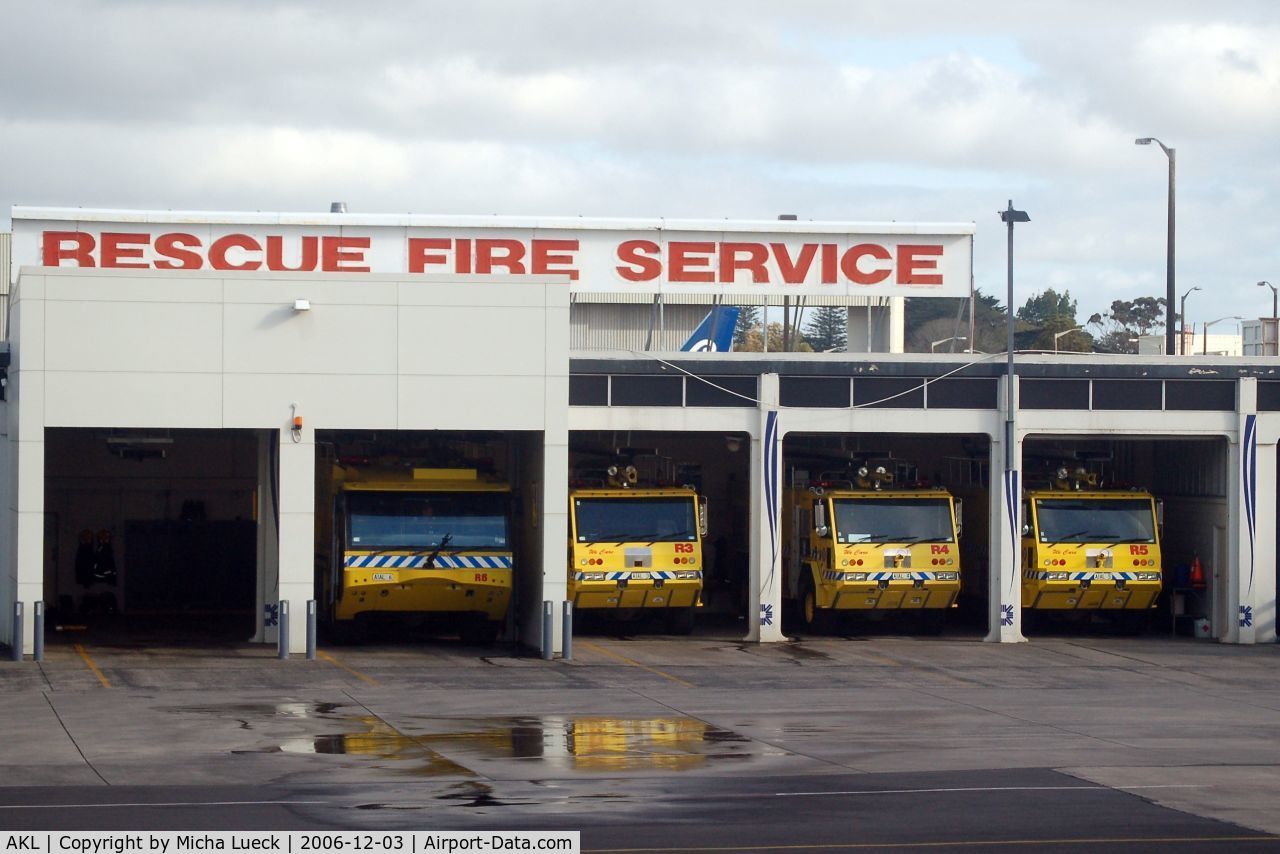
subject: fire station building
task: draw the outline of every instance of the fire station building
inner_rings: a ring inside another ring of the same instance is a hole
[[[1114,482],[1142,486],[1163,501],[1168,634],[1185,615],[1201,618],[1211,638],[1235,644],[1276,640],[1277,442],[1280,437],[1280,377],[1266,358],[1018,354],[1010,414],[1004,355],[900,353],[903,297],[970,297],[973,225],[149,212],[15,207],[0,440],[0,640],[34,651],[36,614],[246,614],[240,637],[273,643],[282,606],[299,616],[316,595],[317,464],[344,443],[402,442],[404,447],[444,448],[492,463],[512,483],[517,547],[508,637],[537,648],[545,602],[558,617],[550,644],[562,644],[558,615],[567,590],[568,472],[582,449],[652,448],[677,462],[710,500],[707,570],[722,587],[716,604],[739,618],[742,637],[763,642],[784,640],[784,486],[810,459],[875,451],[911,462],[921,477],[963,496],[970,580],[963,597],[989,641],[1022,642],[1020,493],[1005,471],[1005,420],[1015,417],[1013,457],[1025,471],[1050,458],[1101,461]],[[675,349],[710,304],[804,305],[848,309],[849,352],[695,353]],[[1170,567],[1194,564],[1208,576],[1201,591]],[[303,652],[307,638],[296,627],[287,637],[290,651]],[[658,346],[645,350],[634,339],[643,323]]]

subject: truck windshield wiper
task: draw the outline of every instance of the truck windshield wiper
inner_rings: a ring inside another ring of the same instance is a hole
[[[619,545],[635,539],[629,532],[622,532],[620,533],[614,533],[598,535],[586,541],[585,544],[594,544],[602,542],[611,542]]]
[[[660,536],[653,540],[647,543],[651,546],[658,542],[682,542],[687,540],[693,533],[688,530],[674,532]]]
[[[440,555],[441,550],[451,542],[452,538],[452,533],[446,533],[441,539],[439,544],[431,551],[426,560],[426,567],[435,568],[435,561]]]

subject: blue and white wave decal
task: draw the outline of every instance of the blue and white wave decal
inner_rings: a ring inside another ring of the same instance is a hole
[[[440,569],[510,569],[513,561],[509,555],[440,555],[435,558],[434,567],[427,566],[429,555],[346,555],[345,566],[352,568],[380,568],[413,569],[431,568]]]
[[[1017,570],[1020,564],[1021,548],[1021,532],[1019,524],[1020,502],[1019,473],[1016,469],[1005,471],[1004,476],[1004,487],[1005,507],[1010,531],[1011,547],[1014,565],[1009,575],[1010,579],[1009,595],[1012,600],[1015,583],[1018,576]]]
[[[778,437],[778,411],[769,411],[767,415],[762,457],[764,470],[763,475],[765,515],[768,521],[771,547],[771,558],[769,576],[771,582],[778,564],[779,550],[779,499],[778,482],[780,445]]]
[[[1242,482],[1244,494],[1244,508],[1249,533],[1250,567],[1246,598],[1251,598],[1255,566],[1257,484],[1256,461],[1257,442],[1256,437],[1256,414],[1246,415],[1244,435],[1241,444],[1242,474]]]

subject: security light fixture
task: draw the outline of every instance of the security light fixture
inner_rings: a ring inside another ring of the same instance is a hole
[[[293,306],[293,310],[296,312],[300,312],[309,311],[311,307],[309,299],[295,299]]]

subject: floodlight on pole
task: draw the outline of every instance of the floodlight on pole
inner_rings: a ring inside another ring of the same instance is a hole
[[[1053,333],[1053,342],[1055,355],[1058,351],[1058,343],[1060,338],[1072,332],[1084,330],[1083,326],[1078,326],[1059,332]]]
[[[1187,296],[1194,291],[1200,290],[1200,286],[1193,286],[1182,294],[1180,304],[1180,316],[1181,320],[1180,335],[1180,340],[1178,350],[1180,354],[1185,355],[1186,344],[1185,340],[1186,324],[1186,315],[1185,308]]]
[[[1149,145],[1154,142],[1163,150],[1168,160],[1168,201],[1167,224],[1167,253],[1166,266],[1167,278],[1166,301],[1166,355],[1174,355],[1174,326],[1173,307],[1175,296],[1175,198],[1176,176],[1176,149],[1167,146],[1155,137],[1135,138],[1136,145]]]
[[[965,336],[954,336],[935,341],[930,342],[931,352],[935,351],[938,345],[953,341],[966,341],[969,339]]]

